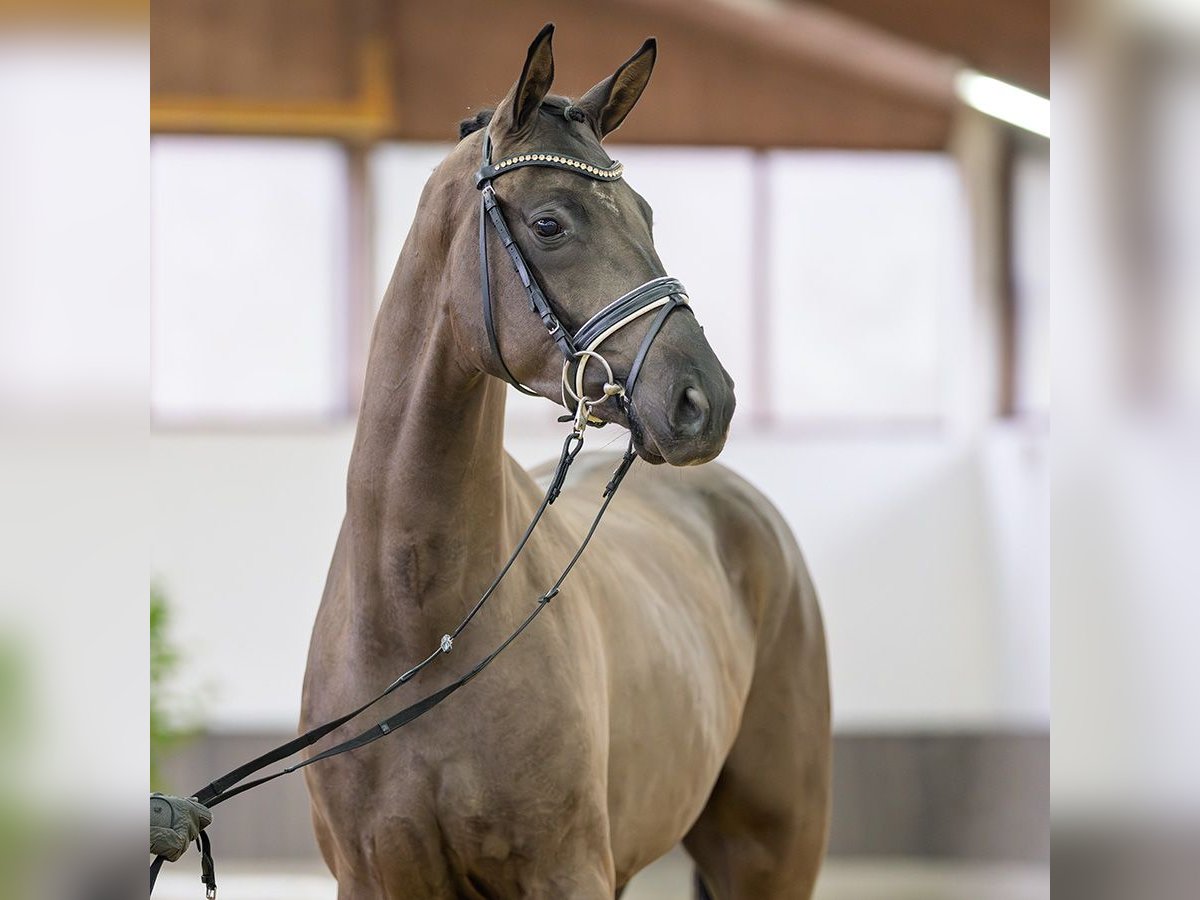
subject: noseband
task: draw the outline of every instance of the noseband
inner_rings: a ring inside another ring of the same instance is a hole
[[[476,176],[476,185],[481,191],[479,250],[484,323],[490,346],[506,381],[524,394],[537,394],[518,380],[504,361],[494,324],[487,241],[487,225],[489,221],[504,246],[528,296],[530,308],[537,315],[564,358],[562,378],[563,403],[570,408],[568,397],[577,405],[577,418],[597,422],[590,414],[590,409],[612,395],[629,415],[632,392],[651,346],[671,313],[680,308],[690,308],[686,290],[679,280],[668,276],[655,277],[611,302],[589,319],[572,335],[564,328],[513,237],[497,201],[492,182],[503,173],[526,167],[556,168],[606,183],[622,179],[623,167],[619,162],[599,166],[556,153],[523,153],[491,163],[491,138],[485,131],[483,142],[483,163]],[[616,332],[658,309],[622,383],[597,348]],[[602,397],[590,398],[585,395],[586,366],[593,357],[604,367],[607,377]]]

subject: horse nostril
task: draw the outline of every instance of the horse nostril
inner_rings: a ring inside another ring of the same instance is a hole
[[[681,392],[671,416],[671,425],[678,436],[696,436],[703,431],[709,419],[710,407],[708,399],[702,391],[695,387],[689,386]]]

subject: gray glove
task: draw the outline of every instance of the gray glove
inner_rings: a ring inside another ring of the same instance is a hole
[[[193,800],[153,792],[150,798],[150,853],[173,862],[181,857],[191,842],[197,839],[201,831],[212,822],[211,810]]]

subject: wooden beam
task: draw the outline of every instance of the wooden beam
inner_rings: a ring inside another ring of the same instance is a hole
[[[732,40],[748,41],[760,50],[796,60],[878,91],[892,93],[923,104],[949,109],[955,105],[954,76],[961,64],[952,57],[811,3],[747,2],[743,0],[624,0],[717,31]]]
[[[813,3],[841,13],[941,53],[957,57],[978,70],[1044,96],[1050,96],[1050,56],[1051,4],[1048,0],[900,0],[808,0]]]
[[[326,136],[354,142],[367,142],[381,138],[395,128],[395,113],[392,95],[388,44],[379,36],[367,40],[357,51],[359,93],[350,101],[266,100],[237,96],[151,94],[150,129],[155,132],[250,134],[290,136]]]
[[[956,422],[968,433],[976,433],[999,415],[1005,414],[1014,373],[1011,338],[1011,279],[1007,228],[1011,191],[1006,183],[1009,130],[1000,122],[964,106],[957,120],[950,150],[959,164],[968,216],[971,245],[972,295],[969,306],[969,337],[964,351],[971,357],[970,377],[958,386]]]
[[[876,149],[945,149],[955,108],[952,62],[820,9],[750,9],[716,0],[617,0],[605,6],[537,0],[510,0],[502,5],[469,0],[440,0],[436,7],[419,0],[396,0],[390,33],[396,37],[396,97],[404,118],[395,136],[419,140],[450,140],[457,120],[484,105],[493,105],[516,79],[527,43],[546,21],[555,21],[556,92],[576,96],[607,75],[650,34],[658,37],[660,52],[653,81],[636,111],[614,137],[622,143]]]
[[[348,190],[347,195],[347,230],[348,244],[346,280],[347,299],[344,308],[346,315],[343,348],[346,364],[341,368],[346,377],[345,392],[346,411],[352,416],[356,415],[361,402],[372,326],[375,316],[377,299],[374,295],[373,268],[375,239],[372,203],[373,189],[368,147],[356,144],[347,149]]]
[[[556,91],[577,96],[606,75],[650,34],[660,37],[660,57],[652,87],[617,137],[624,143],[875,149],[945,149],[955,109],[952,59],[815,5],[714,0],[616,0],[606,5],[540,0],[438,0],[297,0],[295,7],[279,0],[163,0],[155,8],[151,124],[154,131],[317,136],[360,142],[389,139],[451,141],[457,121],[482,105],[495,104],[517,76],[527,43],[545,21],[556,21]]]

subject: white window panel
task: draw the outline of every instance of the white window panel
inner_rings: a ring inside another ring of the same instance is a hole
[[[149,192],[146,178],[148,111],[136,98],[148,89],[149,44],[134,34],[119,36],[0,29],[0,114],[4,137],[0,149],[0,420],[6,419],[10,404],[43,414],[63,408],[71,411],[145,403],[149,355],[144,340],[149,285],[149,249],[143,238]]]
[[[151,150],[153,321],[153,408],[159,421],[238,420],[326,417],[343,409],[346,401],[345,344],[347,261],[347,173],[344,153],[334,141],[188,137],[157,137]]]
[[[754,414],[753,401],[757,391],[751,382],[754,370],[753,321],[753,152],[745,149],[723,148],[652,148],[610,147],[611,156],[624,162],[626,178],[653,208],[655,246],[667,273],[679,278],[687,288],[697,320],[703,325],[707,339],[736,384],[739,418],[748,419]]]
[[[772,376],[769,388],[774,412],[784,420],[930,419],[941,415],[945,384],[942,324],[947,307],[969,302],[967,223],[960,181],[952,159],[944,154],[856,152],[786,152],[771,155],[770,269],[771,305],[769,348]]]
[[[374,297],[376,310],[384,295],[415,215],[423,189],[434,170],[454,147],[450,144],[393,142],[381,144],[374,148],[370,156],[371,200],[373,221]]]
[[[1048,414],[1050,406],[1051,365],[1050,328],[1051,309],[1050,268],[1050,164],[1048,156],[1024,154],[1017,159],[1014,171],[1013,198],[1013,261],[1016,310],[1016,406],[1019,413]]]

